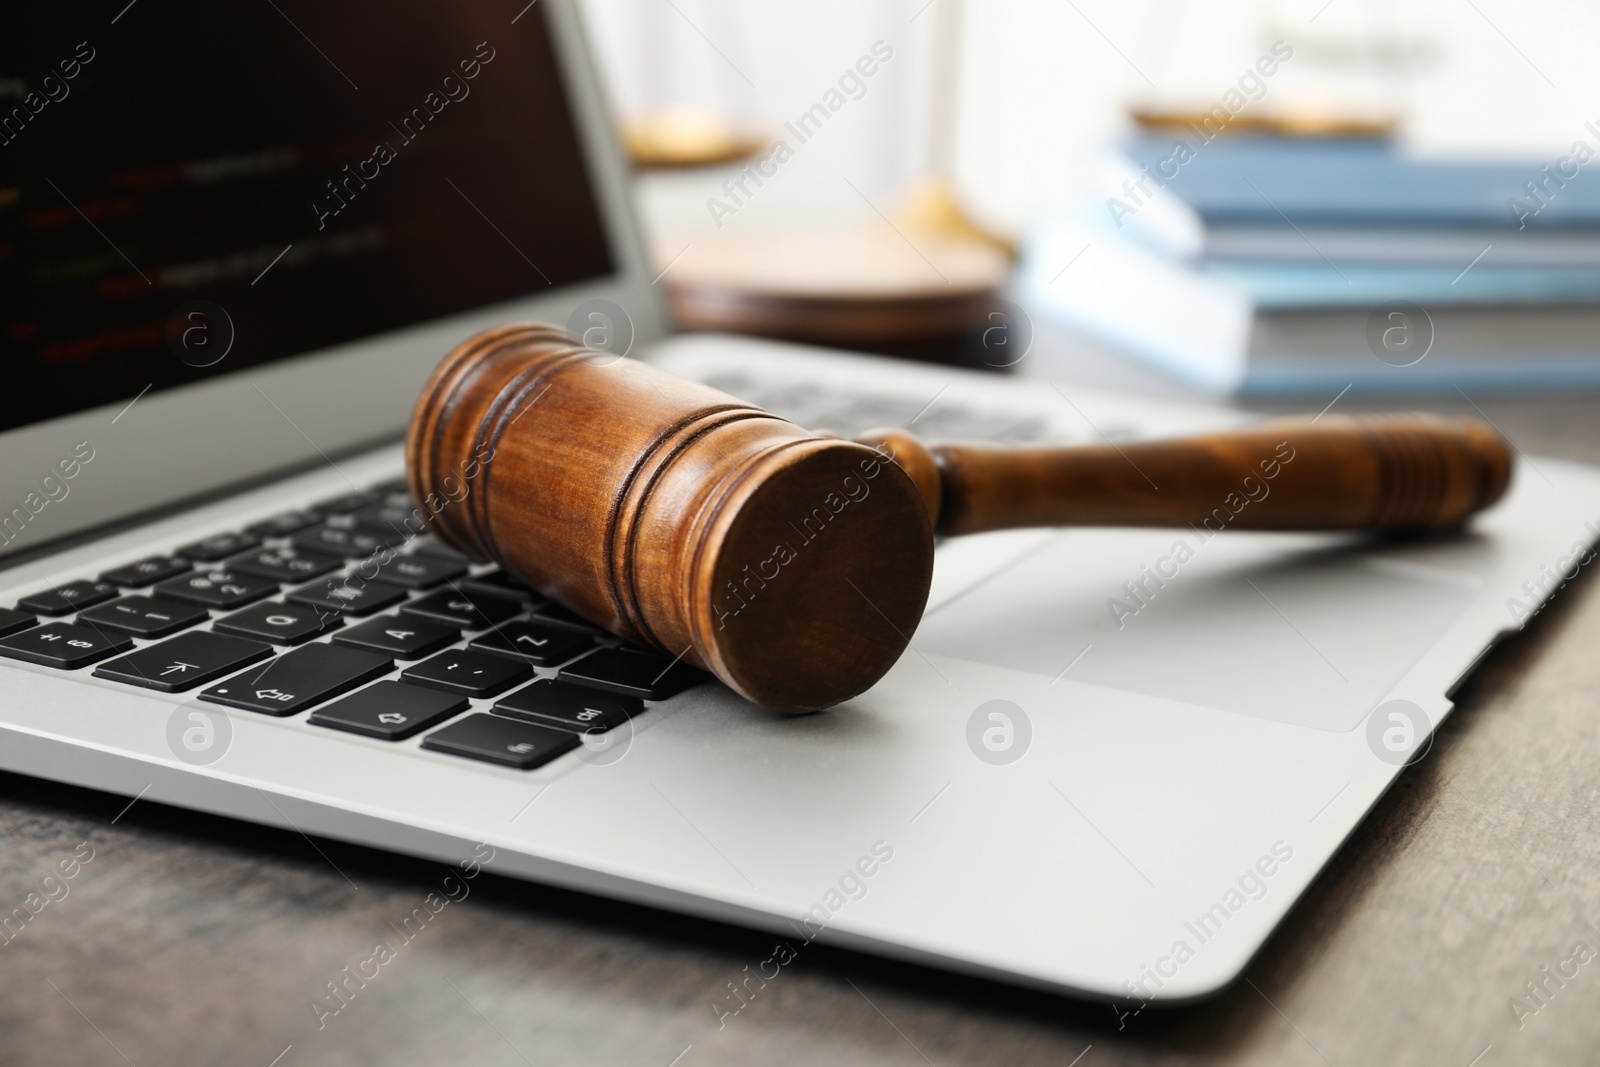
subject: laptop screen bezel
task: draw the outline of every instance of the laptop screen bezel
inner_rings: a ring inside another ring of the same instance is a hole
[[[48,543],[310,465],[399,438],[426,376],[452,346],[476,331],[514,319],[564,323],[579,303],[600,297],[620,305],[631,319],[634,349],[660,338],[670,329],[667,311],[653,280],[630,198],[629,171],[573,0],[543,0],[523,17],[545,17],[616,270],[613,274],[283,359],[201,382],[85,410],[0,433],[0,519],[20,508],[29,521],[9,527],[0,546],[0,567],[20,553],[34,554]],[[39,483],[84,442],[93,450],[93,460],[78,468],[65,497],[50,501]]]

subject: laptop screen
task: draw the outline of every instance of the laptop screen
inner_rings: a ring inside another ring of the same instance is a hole
[[[540,5],[517,12],[498,0],[311,3],[303,0],[217,5],[188,0],[117,0],[106,5],[30,4],[8,13],[0,53],[0,431],[301,354],[613,272],[613,261]]]

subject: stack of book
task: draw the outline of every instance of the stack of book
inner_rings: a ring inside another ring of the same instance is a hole
[[[1099,249],[1111,269],[1088,277],[1023,287],[1075,324],[1190,380],[1220,390],[1247,393],[1310,393],[1349,386],[1370,391],[1539,390],[1600,387],[1600,173],[1600,128],[1592,128],[1562,156],[1524,163],[1425,162],[1407,159],[1387,140],[1232,135],[1209,140],[1172,134],[1143,136],[1124,148],[1132,166],[1106,199],[1064,226],[1046,225],[1037,233],[1028,270],[1046,271],[1076,244]],[[1175,245],[1149,240],[1150,223],[1170,196],[1180,201],[1194,233]],[[1174,306],[1189,307],[1187,325],[1168,314]]]

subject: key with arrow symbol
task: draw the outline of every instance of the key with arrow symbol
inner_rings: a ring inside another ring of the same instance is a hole
[[[316,710],[307,720],[313,725],[354,733],[381,740],[394,741],[409,737],[467,709],[468,701],[459,695],[422,688],[386,679]]]
[[[328,644],[312,643],[290,651],[254,671],[201,692],[200,699],[276,716],[290,715],[343,693],[391,671],[394,663],[387,657]]]
[[[217,679],[268,657],[271,653],[270,645],[210,631],[192,631],[133,652],[102,664],[96,671],[96,676],[163,692],[177,692]]]

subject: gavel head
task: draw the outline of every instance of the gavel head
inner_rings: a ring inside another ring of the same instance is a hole
[[[417,402],[406,443],[411,491],[430,513],[438,536],[475,557],[496,561],[537,590],[623,637],[708,670],[750,701],[775,710],[801,712],[829,707],[869,689],[902,654],[925,606],[933,567],[930,513],[911,477],[882,450],[812,433],[716,390],[639,363],[583,348],[549,326],[514,324],[486,331],[458,345],[437,368]]]

